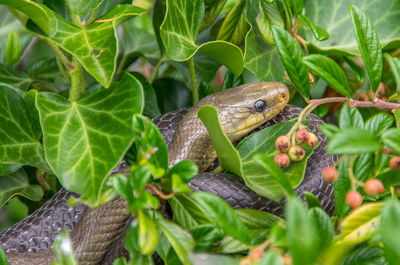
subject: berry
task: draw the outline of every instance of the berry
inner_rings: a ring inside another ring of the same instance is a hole
[[[302,160],[305,156],[305,151],[301,146],[297,145],[294,145],[289,148],[288,152],[290,159],[294,161],[298,161]]]
[[[398,156],[394,157],[393,156],[390,160],[390,168],[393,170],[400,170],[400,157]]]
[[[289,156],[285,153],[278,153],[274,158],[274,162],[281,168],[285,168],[289,166],[290,165],[290,161]]]
[[[290,145],[290,141],[289,137],[285,136],[280,136],[276,139],[275,143],[276,149],[281,152],[287,151],[289,149]]]
[[[307,143],[309,139],[310,138],[309,133],[306,129],[301,129],[296,132],[295,138],[298,143]]]
[[[361,205],[362,201],[362,196],[358,192],[353,190],[353,191],[348,192],[348,194],[346,196],[346,202],[351,208],[355,208]]]
[[[379,194],[384,192],[384,187],[381,181],[376,179],[371,179],[367,180],[364,186],[364,190],[367,195],[371,196],[375,196]]]
[[[313,133],[309,133],[309,138],[307,143],[310,147],[315,148],[317,146],[318,142],[317,136]]]
[[[327,167],[326,169],[325,167],[322,173],[322,178],[328,183],[333,183],[338,177],[338,173],[336,169],[337,168],[331,167]]]
[[[312,74],[310,72],[309,75],[309,84],[312,85],[314,84],[314,78]]]

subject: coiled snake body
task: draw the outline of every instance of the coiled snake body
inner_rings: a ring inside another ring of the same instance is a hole
[[[59,232],[65,229],[70,229],[76,258],[79,264],[111,264],[113,259],[123,254],[123,245],[124,231],[129,224],[130,216],[126,212],[127,202],[119,198],[98,208],[92,209],[80,204],[76,205],[72,208],[68,207],[67,200],[73,193],[64,190],[60,190],[38,210],[20,222],[0,233],[0,243],[7,253],[7,257],[11,265],[18,264],[22,265],[51,264],[55,258],[50,248],[54,239]],[[231,140],[235,141],[255,128],[258,130],[279,122],[295,118],[299,115],[301,109],[290,105],[285,106],[289,98],[287,88],[281,83],[254,83],[223,91],[206,97],[190,110],[186,109],[166,114],[152,120],[160,129],[169,148],[169,167],[184,159],[191,159],[198,164],[200,171],[204,171],[215,158],[215,152],[205,129],[197,117],[198,108],[206,104],[213,105],[218,109],[221,122],[225,132]],[[226,174],[201,173],[187,184],[195,191],[200,190],[215,193],[225,200],[234,208],[249,208],[268,211],[283,216],[283,202],[274,202],[258,195],[244,185],[243,181],[238,177]],[[320,199],[322,207],[328,212],[333,212],[333,187],[320,179],[322,169],[335,161],[335,157],[325,153],[326,139],[320,132],[318,128],[322,121],[314,115],[308,115],[308,126],[317,136],[321,143],[308,161],[306,172],[303,182],[295,191],[300,197],[305,190],[312,193]],[[122,171],[127,170],[127,166],[122,162],[116,170]]]

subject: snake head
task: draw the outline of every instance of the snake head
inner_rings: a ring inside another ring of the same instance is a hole
[[[289,99],[289,93],[287,88],[284,84],[277,82],[260,82],[258,83],[252,83],[229,89],[218,93],[213,105],[218,109],[221,124],[225,132],[231,141],[235,141],[246,134],[264,123],[279,113],[286,105]]]

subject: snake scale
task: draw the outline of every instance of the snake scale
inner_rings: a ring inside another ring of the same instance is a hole
[[[126,213],[127,202],[120,198],[94,209],[89,208],[82,204],[69,208],[67,201],[74,193],[61,189],[40,208],[20,222],[0,233],[0,243],[6,252],[9,263],[21,265],[50,264],[55,260],[50,246],[58,233],[65,229],[70,230],[76,258],[81,265],[110,264],[117,257],[126,254],[123,245],[124,232],[129,224],[132,217]],[[207,104],[215,106],[219,110],[220,120],[225,132],[232,141],[237,141],[250,131],[259,130],[277,123],[295,118],[299,115],[302,109],[291,105],[286,105],[289,96],[286,87],[279,83],[253,83],[223,91],[206,97],[191,109],[184,109],[168,113],[153,119],[168,145],[170,157],[169,167],[184,159],[191,159],[197,163],[201,171],[205,170],[215,158],[215,150],[210,148],[211,142],[204,128],[196,116],[200,106]],[[267,211],[282,217],[284,200],[280,202],[272,201],[260,196],[248,188],[240,178],[228,174],[207,172],[201,173],[188,183],[193,191],[201,190],[217,194],[235,208],[248,208]],[[307,118],[309,127],[316,135],[321,143],[308,161],[304,180],[294,191],[301,197],[304,191],[312,192],[321,202],[322,207],[330,214],[333,210],[333,186],[324,182],[320,177],[323,168],[332,164],[337,158],[325,153],[326,138],[319,130],[319,125],[323,123],[318,117],[310,114]],[[114,171],[126,172],[129,168],[123,161]]]

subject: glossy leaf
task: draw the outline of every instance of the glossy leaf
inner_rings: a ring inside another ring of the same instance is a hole
[[[14,8],[31,18],[34,23],[39,27],[50,40],[74,56],[91,75],[100,83],[106,87],[110,86],[116,68],[117,52],[117,41],[115,31],[116,27],[124,21],[134,16],[143,14],[146,10],[130,5],[116,5],[106,14],[97,20],[107,22],[93,23],[86,26],[82,25],[78,26],[64,19],[48,8],[44,5],[37,2],[25,0],[0,0],[0,4],[4,4],[9,7]],[[88,1],[82,1],[83,4]]]
[[[181,161],[175,165],[169,170],[168,174],[171,175],[176,174],[186,183],[188,182],[198,174],[198,169],[197,165],[193,162],[188,160],[183,160],[185,161]]]
[[[0,63],[0,85],[3,85],[18,88],[22,90],[26,90],[30,87],[28,86],[35,80],[33,80],[26,74],[22,72],[19,72],[7,65],[3,64]]]
[[[386,53],[384,55],[391,69],[393,75],[395,79],[396,83],[397,94],[400,95],[400,59],[396,57],[392,57],[390,54]]]
[[[156,117],[161,115],[160,111],[158,107],[156,95],[154,90],[150,83],[147,80],[143,75],[137,72],[132,72],[134,73],[131,73],[141,84],[143,88],[144,94],[144,101],[143,114],[150,117],[151,118]]]
[[[163,218],[159,213],[155,213],[156,215],[156,221],[159,228],[168,240],[171,245],[175,251],[180,260],[184,264],[190,264],[188,256],[193,248],[194,242],[190,234],[175,224]]]
[[[263,18],[264,14],[262,9],[260,9],[259,0],[255,0],[253,1],[248,1],[246,17],[251,27],[245,39],[245,54],[244,58],[245,64],[245,68],[255,74],[260,81],[284,81],[284,72],[285,70],[276,48],[264,39],[267,33],[270,29],[269,25],[265,25],[264,21],[259,21]],[[265,27],[263,31],[259,30],[259,25]],[[269,33],[271,40],[273,40],[272,33]]]
[[[306,66],[302,64],[302,59],[304,55],[302,50],[298,42],[285,30],[275,26],[272,26],[272,34],[273,34],[277,49],[290,79],[299,91],[305,98],[309,98],[310,88],[308,73],[308,70]]]
[[[217,196],[213,194],[209,193],[201,192],[196,192],[192,194],[192,198],[199,203],[199,204],[205,211],[214,222],[219,226],[228,234],[244,243],[249,243],[250,239],[248,235],[247,230],[245,226],[240,220],[233,210],[227,203]]]
[[[400,128],[393,128],[384,132],[381,136],[384,145],[394,150],[395,152],[400,153],[400,140],[399,142],[400,136]]]
[[[354,127],[350,127],[342,130],[334,135],[333,135],[332,139],[328,142],[327,149],[328,152],[334,154],[357,154],[375,152],[381,149],[381,145],[376,137],[367,130],[359,128]]]
[[[245,14],[246,0],[238,0],[233,8],[229,12],[225,18],[219,30],[217,37],[218,40],[222,40],[231,42],[237,45],[241,45],[249,28],[249,27],[245,18]]]
[[[319,250],[326,248],[329,246],[334,236],[334,229],[331,221],[328,215],[325,211],[320,208],[314,208],[310,210],[309,210],[308,214],[312,221],[313,221],[318,234],[318,245]]]
[[[15,172],[20,168],[23,166],[19,164],[0,164],[0,176],[4,176]]]
[[[339,164],[338,169],[339,175],[337,180],[335,181],[334,186],[335,209],[336,212],[341,219],[345,216],[346,210],[348,207],[345,201],[346,196],[349,191],[350,191],[351,187],[350,179],[348,173],[348,168],[349,158],[343,160],[343,162]]]
[[[396,127],[399,128],[400,128],[400,110],[394,110],[392,111],[395,118]]]
[[[84,16],[91,11],[95,9],[101,4],[103,0],[93,0],[89,1],[81,0],[68,0],[70,6],[74,13],[80,15],[80,16]]]
[[[37,167],[49,172],[51,171],[44,157],[44,150],[40,141],[41,131],[39,126],[35,121],[34,115],[26,103],[16,90],[9,87],[3,86],[0,85],[0,124],[3,126],[0,126],[0,163],[29,165]]]
[[[43,196],[43,190],[40,185],[30,185],[29,182],[28,177],[23,169],[22,169],[9,175],[0,177],[0,188],[1,186],[0,194],[0,208],[2,208],[9,200],[15,196],[22,196],[30,200],[35,201],[39,201]]]
[[[364,62],[365,67],[367,71],[370,81],[372,89],[375,93],[378,87],[382,77],[383,66],[382,53],[382,48],[376,31],[374,26],[365,13],[359,8],[353,5],[350,8],[350,15],[353,25],[355,34],[360,52]]]
[[[200,224],[211,223],[205,211],[192,199],[184,195],[178,195],[171,198],[170,202],[171,208],[173,212],[177,222],[185,229],[189,229],[194,227]]]
[[[294,10],[295,15],[297,16],[301,15],[304,5],[304,0],[290,0],[292,6]]]
[[[400,259],[400,250],[398,242],[398,239],[400,235],[400,230],[398,225],[400,221],[400,204],[396,201],[387,201],[383,207],[382,212],[380,228],[380,233],[384,246],[384,250],[386,261],[390,264],[398,264]]]
[[[309,68],[315,72],[321,77],[335,90],[341,94],[347,97],[351,98],[350,92],[350,88],[348,84],[347,79],[343,71],[335,61],[326,56],[315,54],[314,55],[310,55],[303,58],[303,63],[307,65]]]
[[[291,254],[294,265],[309,265],[314,264],[318,250],[318,236],[315,223],[307,214],[307,212],[302,202],[297,198],[294,197],[289,199],[285,210],[285,214],[287,222],[287,237],[289,246],[289,250]]]
[[[261,211],[252,209],[235,209],[236,214],[238,215],[241,221],[245,224],[248,229],[268,229],[272,227],[278,220],[282,220],[279,217],[271,213],[265,211]]]
[[[223,231],[219,228],[214,225],[208,224],[202,224],[204,225],[200,225],[196,226],[189,230],[189,231],[192,235],[196,243],[195,249],[193,249],[197,252],[204,251],[208,250],[213,243],[223,236]]]
[[[385,264],[385,259],[383,255],[383,251],[382,248],[375,246],[365,246],[363,247],[359,247],[350,252],[347,256],[342,259],[342,261],[341,265],[351,265],[355,264],[370,265],[374,265]]]
[[[205,1],[205,12],[203,20],[200,28],[200,32],[209,27],[215,20],[221,12],[225,5],[227,1],[228,0],[215,0],[217,1],[212,1],[207,3],[207,1]]]
[[[364,128],[368,130],[374,135],[378,136],[383,133],[393,125],[394,121],[394,120],[393,116],[386,113],[379,113],[369,118],[366,122]]]
[[[198,46],[195,42],[201,23],[204,12],[204,8],[203,1],[199,0],[188,1],[178,0],[167,0],[167,11],[160,30],[161,37],[166,49],[168,56],[175,61],[185,61],[189,59],[198,51],[202,52],[227,67],[238,76],[241,73],[243,68],[243,55],[239,47],[224,41],[210,41]]]
[[[239,176],[243,176],[241,161],[239,154],[228,138],[224,133],[219,121],[218,112],[216,108],[210,105],[206,105],[201,107],[198,113],[198,116],[205,126],[210,135],[211,140],[216,150],[218,158],[222,166],[226,169],[234,173]]]
[[[257,25],[257,29],[264,39],[266,41],[270,44],[274,45],[275,43],[272,34],[271,30],[271,26],[274,25],[284,28],[285,24],[277,2],[268,3],[267,1],[260,1],[259,9],[258,11],[259,13],[255,20]],[[252,11],[249,11],[249,21],[253,20],[252,16],[251,18]]]
[[[133,140],[132,119],[133,114],[141,112],[142,106],[142,88],[139,82],[128,73],[121,81],[114,83],[110,89],[100,89],[93,93],[73,102],[53,93],[39,93],[35,102],[39,110],[41,124],[43,131],[43,139],[47,160],[64,187],[72,191],[80,193],[85,196],[93,203],[97,201],[102,184],[110,172],[119,162]]]
[[[309,18],[303,15],[301,17],[307,24],[311,30],[314,35],[315,38],[319,41],[324,41],[328,39],[329,37],[329,33],[325,30],[323,28],[319,27],[318,26],[313,24]]]
[[[361,114],[357,108],[350,108],[347,104],[343,104],[339,114],[339,125],[341,129],[342,129],[350,127],[356,127],[363,128],[364,126],[364,122],[363,118]]]
[[[340,242],[341,241],[349,242],[353,244],[357,244],[362,242],[370,238],[377,230],[379,224],[380,214],[381,208],[383,204],[382,202],[377,202],[373,203],[366,203],[361,206],[353,211],[341,222],[342,232],[339,238]]]
[[[155,223],[154,220],[149,217],[143,210],[140,210],[136,213],[138,214],[139,230],[139,241],[141,253],[145,255],[148,255],[153,253],[158,243],[158,239],[157,228]]]
[[[12,65],[18,62],[19,57],[20,53],[20,40],[18,35],[15,31],[11,31],[8,36],[7,44],[5,52],[5,62],[10,65]]]

